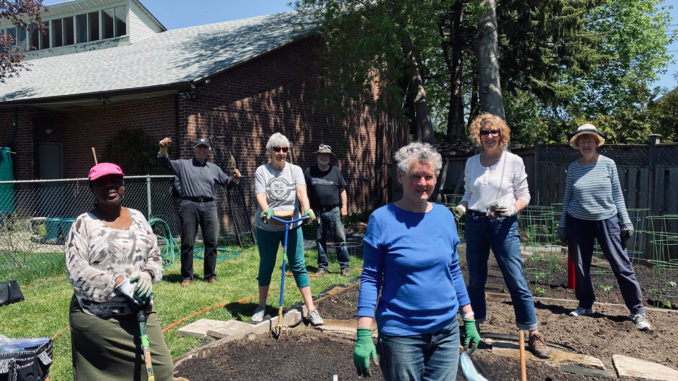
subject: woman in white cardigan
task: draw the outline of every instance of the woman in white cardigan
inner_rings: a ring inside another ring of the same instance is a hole
[[[550,352],[543,335],[539,331],[532,296],[527,284],[522,266],[517,218],[517,213],[528,205],[530,197],[524,163],[520,157],[504,150],[510,140],[510,129],[504,120],[494,115],[486,113],[478,116],[470,126],[470,137],[475,145],[484,149],[481,153],[468,159],[465,168],[465,192],[460,204],[452,209],[457,219],[466,214],[465,224],[466,254],[468,269],[468,290],[477,323],[482,323],[486,318],[485,286],[488,274],[487,263],[491,248],[498,263],[511,296],[518,329],[529,330],[529,345],[534,354],[541,358],[549,358]]]

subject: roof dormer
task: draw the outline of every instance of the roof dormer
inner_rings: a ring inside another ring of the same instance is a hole
[[[27,50],[26,59],[66,54],[125,45],[138,41],[167,30],[138,0],[71,0],[48,6],[42,13],[43,22],[46,33],[42,33],[34,27],[25,28],[10,24],[6,21],[0,23],[0,32],[6,33],[12,36],[16,42]]]

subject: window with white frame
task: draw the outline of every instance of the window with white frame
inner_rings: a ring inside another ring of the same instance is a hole
[[[51,20],[43,22],[44,34],[36,26],[22,27],[11,27],[0,29],[0,31],[12,37],[17,45],[22,46],[27,49],[46,49],[119,37],[127,34],[127,6],[122,5],[95,11]]]

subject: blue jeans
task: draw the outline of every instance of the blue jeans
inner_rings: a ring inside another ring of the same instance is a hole
[[[341,219],[339,206],[334,208],[324,212],[320,212],[317,219],[318,223],[316,234],[316,239],[318,250],[318,269],[322,269],[327,270],[328,265],[327,246],[327,241],[333,242],[339,246],[336,246],[337,259],[341,269],[350,269],[350,258],[346,246],[346,235],[344,227]]]
[[[489,257],[489,249],[493,252],[511,296],[517,327],[523,330],[534,330],[538,328],[533,299],[525,278],[522,266],[517,217],[500,217],[496,220],[486,217],[467,214],[465,230],[466,245],[466,254],[469,275],[468,286],[468,291],[476,321],[481,324],[486,318],[485,286],[488,274],[487,262]]]
[[[446,327],[435,333],[409,336],[392,336],[379,333],[377,345],[377,350],[380,356],[380,367],[385,380],[455,380],[458,369],[460,337],[458,322],[455,317]]]
[[[218,219],[217,206],[214,201],[201,203],[185,199],[180,202],[179,214],[181,225],[181,275],[183,280],[193,278],[193,255],[195,239],[199,225],[201,227],[204,245],[204,279],[208,280],[216,277],[215,269],[216,265],[218,232],[219,232],[219,223]]]
[[[603,253],[607,259],[620,287],[621,293],[627,307],[633,314],[644,313],[641,289],[627,252],[625,244],[621,237],[621,230],[618,223],[618,218],[615,216],[605,220],[591,221],[578,219],[566,214],[566,234],[571,257],[575,264],[575,294],[579,302],[579,306],[586,308],[591,308],[595,300],[595,296],[590,273],[590,269],[594,244],[594,238],[597,239]]]

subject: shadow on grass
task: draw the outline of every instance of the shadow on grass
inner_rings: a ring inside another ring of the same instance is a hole
[[[258,304],[258,302],[253,302],[241,303],[233,302],[228,304],[224,307],[231,315],[235,320],[246,321],[250,321],[252,315]],[[265,315],[277,316],[277,309],[270,306],[266,307]]]

